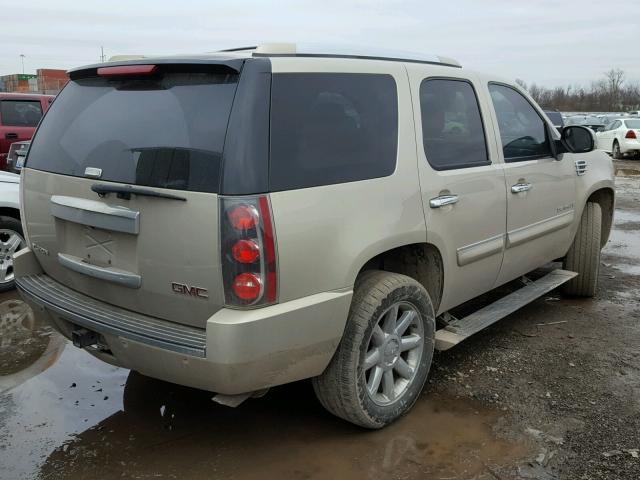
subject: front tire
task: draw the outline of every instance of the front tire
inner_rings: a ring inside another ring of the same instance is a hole
[[[578,276],[564,284],[563,290],[566,295],[584,297],[592,297],[596,295],[601,251],[601,229],[602,217],[601,208],[598,203],[588,202],[583,211],[580,223],[573,242],[563,262],[564,269],[577,272]]]
[[[373,429],[381,428],[399,418],[411,408],[420,394],[429,372],[434,350],[435,318],[432,302],[427,292],[421,284],[407,276],[380,271],[371,271],[363,273],[357,281],[347,324],[340,344],[329,365],[322,375],[313,379],[314,390],[320,402],[328,411],[341,418],[362,427]]]

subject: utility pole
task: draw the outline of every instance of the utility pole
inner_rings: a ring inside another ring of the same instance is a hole
[[[25,73],[24,62],[25,55],[24,54],[20,54],[21,61],[22,65],[22,74],[24,74]]]
[[[104,48],[105,47],[101,46],[101,53],[100,58],[102,63],[103,62],[105,61]]]

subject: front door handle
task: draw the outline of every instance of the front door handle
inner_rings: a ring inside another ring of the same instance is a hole
[[[532,185],[529,183],[517,183],[511,187],[511,192],[515,194],[523,192],[525,192],[531,189]]]
[[[458,202],[458,196],[450,194],[448,195],[441,195],[437,197],[430,199],[429,204],[430,208],[439,208],[448,205],[454,204]]]

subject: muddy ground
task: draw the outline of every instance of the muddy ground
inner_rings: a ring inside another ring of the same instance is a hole
[[[235,479],[485,479],[640,479],[640,213],[640,161],[617,162],[618,200],[614,230],[602,258],[599,295],[593,300],[565,299],[554,291],[450,351],[436,355],[428,385],[411,413],[390,427],[376,432],[363,431],[334,418],[321,409],[307,381],[274,389],[267,395],[231,409],[214,404],[209,393],[168,384],[99,362],[55,334],[20,301],[15,293],[0,294],[0,479],[206,478]]]

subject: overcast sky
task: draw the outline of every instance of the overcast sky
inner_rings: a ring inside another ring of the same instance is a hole
[[[291,41],[372,46],[440,54],[456,58],[466,67],[549,86],[572,84],[587,85],[611,68],[624,69],[628,80],[640,81],[640,2],[636,0],[616,0],[613,4],[600,0],[513,0],[379,1],[349,0],[247,1],[183,0],[168,2],[141,0],[98,2],[63,0],[0,0],[3,21],[0,28],[0,74],[21,73],[20,53],[25,55],[25,73],[34,73],[37,68],[70,68],[99,61],[100,45],[104,45],[106,57],[117,54],[162,54],[209,51],[272,41]]]

